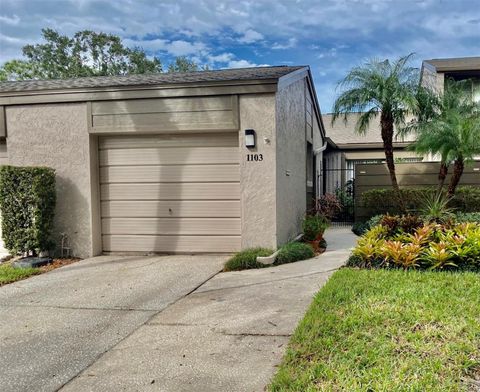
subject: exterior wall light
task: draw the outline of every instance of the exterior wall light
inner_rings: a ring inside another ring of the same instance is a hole
[[[246,129],[245,132],[245,146],[248,148],[254,148],[256,144],[256,134],[255,130],[251,129]]]

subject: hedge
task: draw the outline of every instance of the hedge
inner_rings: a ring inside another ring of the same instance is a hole
[[[261,263],[257,262],[257,256],[266,257],[272,255],[275,251],[271,249],[258,247],[259,248],[251,248],[240,251],[233,255],[225,264],[223,271],[235,271],[247,269],[251,269],[268,267],[270,265],[265,265]]]
[[[42,251],[50,250],[54,245],[50,238],[53,227],[54,213],[56,201],[55,178],[55,170],[45,167],[26,167],[0,166],[0,208],[2,219],[2,235],[6,248],[13,254],[30,254],[35,255]]]
[[[396,215],[403,213],[395,201],[396,197],[393,189],[374,189],[364,192],[361,196],[359,207],[364,207],[364,218],[368,219],[373,216],[385,214]],[[480,187],[467,186],[463,186],[457,188],[454,198],[451,201],[451,207],[463,212],[480,212]],[[407,188],[401,189],[402,196],[408,211],[414,213],[419,210],[424,202],[426,196],[434,194],[437,188],[431,187],[420,187],[418,188]]]
[[[290,263],[311,258],[313,258],[315,255],[313,248],[309,244],[298,242],[292,242],[286,244],[281,247],[277,256],[275,263],[277,265],[283,264]]]

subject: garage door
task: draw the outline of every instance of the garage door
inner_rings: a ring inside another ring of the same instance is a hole
[[[100,138],[99,143],[102,236],[104,252],[176,252],[185,253],[216,252],[232,252],[240,249],[241,218],[240,207],[238,133],[220,134],[204,134],[148,136],[112,136]]]

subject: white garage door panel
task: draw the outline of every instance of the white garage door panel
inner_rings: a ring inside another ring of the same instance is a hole
[[[176,183],[154,184],[107,184],[101,185],[101,196],[102,200],[134,200],[138,201],[145,200],[238,200],[240,191],[239,183]]]
[[[240,188],[238,134],[233,138],[230,134],[206,135],[193,135],[117,136],[99,138],[102,234],[104,252],[140,252],[144,253],[159,252],[233,252],[241,247]]]
[[[240,222],[239,218],[104,218],[102,221],[102,234],[122,234],[145,235],[240,235]]]
[[[113,236],[105,235],[103,238],[104,251],[109,252],[173,252],[212,253],[220,252],[227,253],[234,252],[240,249],[241,245],[240,236],[157,236],[117,235]]]
[[[106,201],[101,203],[102,213],[103,217],[121,218],[170,217],[194,218],[207,217],[221,217],[240,218],[240,202],[236,200],[232,201],[190,201],[144,201],[140,203],[137,201]]]
[[[210,164],[229,164],[238,163],[238,148],[232,147],[187,147],[183,148],[166,148],[162,149],[154,148],[130,149],[117,149],[100,151],[100,165],[107,166],[124,165],[126,161],[131,165],[161,165]]]
[[[239,181],[239,164],[233,165],[190,165],[168,166],[119,166],[101,167],[100,172],[100,183],[149,183],[182,182],[235,182]]]

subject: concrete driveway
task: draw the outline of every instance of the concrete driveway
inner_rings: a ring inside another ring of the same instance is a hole
[[[330,229],[326,235],[329,246],[327,252],[317,258],[271,268],[218,274],[196,290],[152,318],[62,388],[62,392],[82,391],[187,391],[204,392],[219,391],[240,392],[263,391],[273,375],[285,352],[289,339],[311,302],[313,297],[334,271],[344,264],[356,240],[349,228]]]
[[[328,230],[326,237],[329,245],[326,253],[316,258],[272,268],[218,274],[225,257],[199,256],[185,257],[179,256],[128,258],[98,257],[11,285],[0,288],[0,391],[126,391],[263,391],[280,362],[292,333],[308,307],[314,295],[333,272],[345,262],[356,238],[348,228]]]
[[[116,345],[157,314],[194,290],[220,271],[226,258],[222,256],[175,256],[123,257],[103,256],[90,259],[38,276],[0,288],[0,391],[53,391],[58,389],[93,363],[104,353]]]

